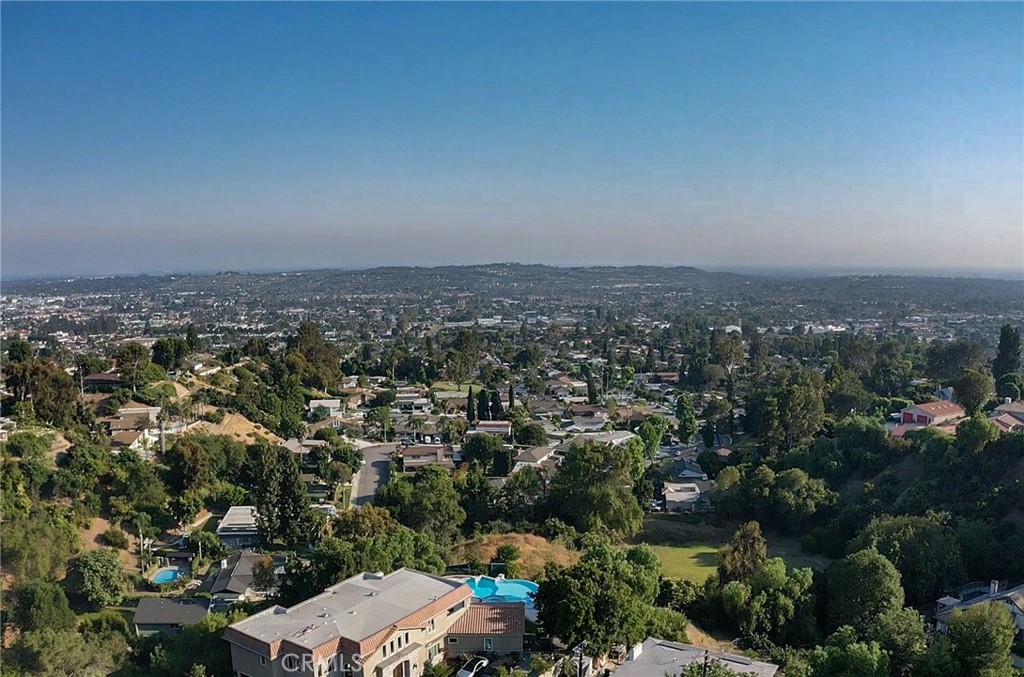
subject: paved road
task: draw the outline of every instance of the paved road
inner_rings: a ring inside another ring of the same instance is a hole
[[[352,501],[357,507],[372,502],[378,488],[386,482],[388,473],[389,461],[389,455],[397,448],[395,443],[368,446],[361,449],[364,459],[364,463],[356,479],[356,491]]]

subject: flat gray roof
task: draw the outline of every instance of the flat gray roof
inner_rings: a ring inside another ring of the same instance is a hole
[[[258,531],[256,523],[255,510],[255,506],[232,506],[227,512],[221,520],[216,530],[218,534],[231,533],[239,533],[256,532]]]
[[[670,672],[674,674],[691,664],[702,664],[706,653],[710,660],[717,660],[734,672],[743,675],[755,675],[761,677],[773,677],[780,668],[776,665],[750,659],[738,655],[725,653],[696,646],[649,638],[643,642],[641,654],[631,661],[624,662],[614,673],[614,677],[652,677]]]

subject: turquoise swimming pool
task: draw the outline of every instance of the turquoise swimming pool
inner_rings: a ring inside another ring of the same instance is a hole
[[[181,578],[184,574],[183,570],[176,568],[165,568],[157,572],[152,581],[157,584],[164,584],[174,582]]]
[[[534,603],[532,595],[538,591],[538,584],[532,581],[521,579],[508,579],[481,576],[465,580],[473,591],[473,595],[485,603],[504,602],[524,602],[527,609],[534,609]]]

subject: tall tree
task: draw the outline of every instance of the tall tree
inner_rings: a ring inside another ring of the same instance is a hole
[[[269,544],[279,539],[292,548],[308,543],[314,537],[317,521],[310,505],[308,494],[300,478],[298,463],[291,451],[282,447],[260,445],[254,450],[255,458],[253,474],[253,493],[255,500],[257,524],[265,541]]]
[[[504,413],[500,397],[497,390],[492,390],[490,393],[490,403],[489,412],[492,420],[498,420],[503,417]]]
[[[902,584],[909,602],[915,606],[929,603],[945,590],[951,589],[964,579],[963,564],[958,543],[951,528],[944,523],[944,516],[933,513],[923,516],[904,515],[898,516],[883,515],[872,520],[848,546],[851,553],[873,546],[900,571]]]
[[[598,392],[594,377],[592,373],[588,373],[586,378],[588,403],[592,405],[597,404],[599,399]]]
[[[410,478],[402,478],[390,481],[379,490],[377,496],[377,505],[387,508],[393,513],[398,521],[416,531],[421,532],[443,545],[451,543],[457,536],[466,518],[466,514],[459,501],[460,497],[448,472],[438,465],[421,468]]]
[[[508,386],[508,409],[511,411],[515,406],[515,391],[511,379]]]
[[[999,603],[984,602],[963,610],[955,610],[950,620],[947,634],[948,642],[948,674],[976,677],[1008,677],[1014,674],[1010,650],[1018,629],[1006,607]]]
[[[479,420],[493,420],[490,410],[490,398],[487,390],[482,388],[477,394],[477,415]]]
[[[637,435],[643,440],[645,456],[649,460],[654,459],[657,454],[663,438],[668,431],[670,426],[667,419],[659,415],[655,414],[646,418],[637,429]]]
[[[585,531],[605,529],[623,535],[631,535],[640,529],[643,513],[632,492],[633,474],[633,459],[627,449],[590,441],[572,446],[551,482],[551,490],[548,495],[552,514],[580,530]]]
[[[698,425],[691,398],[688,393],[682,392],[676,398],[675,412],[677,420],[677,435],[684,444],[689,443],[697,432]]]
[[[70,589],[81,596],[96,608],[118,604],[124,599],[128,584],[128,577],[122,565],[116,550],[106,548],[83,553],[72,561],[68,576]]]
[[[905,596],[899,572],[893,564],[876,550],[866,549],[851,554],[833,565],[826,571],[827,615],[829,626],[836,629],[846,624],[854,628],[860,637],[866,635],[880,615],[903,608]]]
[[[187,341],[178,337],[159,338],[154,344],[152,350],[152,361],[169,371],[179,369],[191,350]]]
[[[185,339],[191,351],[196,353],[201,347],[201,340],[198,332],[198,328],[193,324],[190,323],[188,326]]]
[[[955,398],[969,415],[977,414],[992,395],[993,390],[991,381],[987,375],[979,370],[966,369],[953,384]]]
[[[958,339],[949,343],[934,342],[929,345],[927,352],[927,363],[926,374],[931,378],[947,384],[967,369],[976,369],[982,366],[983,360],[983,350],[978,343],[965,339]]]
[[[1019,328],[1006,324],[1001,329],[997,355],[992,364],[992,373],[997,383],[1006,375],[1019,373],[1021,368],[1021,337]]]
[[[603,653],[614,643],[623,642],[631,646],[645,637],[645,625],[657,592],[659,573],[658,559],[644,545],[627,551],[601,544],[586,552],[578,563],[568,568],[549,563],[536,596],[539,620],[550,633],[571,646],[585,639],[596,652]]]
[[[473,421],[477,420],[476,402],[472,385],[470,384],[467,395],[467,420],[472,423]]]
[[[117,362],[121,380],[127,385],[131,387],[134,394],[138,388],[147,385],[147,368],[151,361],[150,351],[143,344],[133,341],[125,344],[117,353]]]
[[[723,582],[745,580],[752,577],[760,571],[767,559],[767,543],[762,534],[759,522],[751,521],[741,525],[734,534],[730,542],[720,549],[718,555],[719,579]]]

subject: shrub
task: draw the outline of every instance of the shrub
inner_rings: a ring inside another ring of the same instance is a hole
[[[114,548],[121,549],[128,549],[129,543],[127,536],[119,527],[111,527],[101,534],[103,541],[108,545]]]

